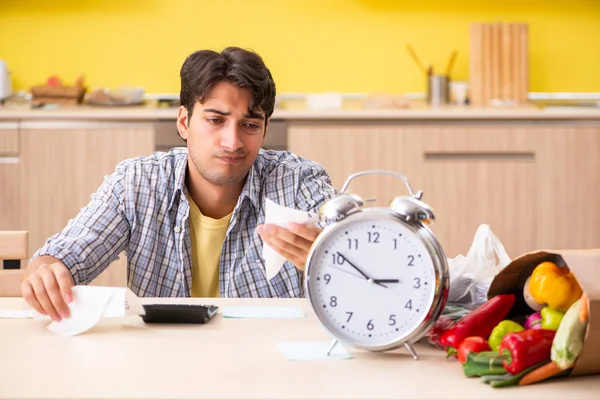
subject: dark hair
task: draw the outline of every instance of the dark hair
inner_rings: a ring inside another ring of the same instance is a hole
[[[196,101],[202,102],[215,84],[221,81],[227,81],[239,87],[249,89],[252,93],[253,98],[249,106],[249,113],[253,112],[255,107],[260,106],[265,114],[265,120],[273,114],[276,93],[275,84],[271,74],[261,58],[257,53],[237,47],[227,47],[220,53],[210,50],[203,50],[197,51],[188,56],[183,64],[180,72],[181,84],[180,99],[181,105],[185,106],[191,116]]]

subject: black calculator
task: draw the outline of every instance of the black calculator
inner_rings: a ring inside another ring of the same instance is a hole
[[[218,312],[219,308],[214,305],[201,305],[179,304],[145,304],[143,307],[146,314],[141,317],[145,323],[159,323],[182,324],[205,324]]]

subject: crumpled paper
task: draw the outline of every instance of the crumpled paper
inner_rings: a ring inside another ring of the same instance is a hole
[[[311,217],[309,213],[305,211],[289,208],[278,204],[268,198],[265,198],[265,224],[274,224],[285,228],[287,223],[314,223],[316,220],[316,215]],[[278,274],[286,260],[285,257],[279,254],[267,244],[263,242],[263,249],[262,256],[265,262],[267,280],[270,280]]]
[[[487,299],[487,293],[494,277],[512,261],[501,242],[492,231],[489,225],[483,224],[478,227],[473,242],[465,257],[461,254],[454,258],[448,260],[450,279],[450,285],[448,303],[464,305],[470,308],[474,308],[484,303]]]

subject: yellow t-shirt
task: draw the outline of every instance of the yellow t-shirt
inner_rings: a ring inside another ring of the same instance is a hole
[[[188,199],[190,206],[190,227],[192,250],[192,297],[220,297],[219,276],[219,266],[222,247],[230,220],[232,213],[218,220],[202,215],[199,209],[188,194]]]

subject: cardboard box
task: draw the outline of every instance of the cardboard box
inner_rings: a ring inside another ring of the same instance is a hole
[[[525,282],[539,263],[550,260],[559,266],[567,266],[576,278],[582,289],[589,296],[589,320],[584,344],[575,367],[570,375],[575,376],[590,375],[600,373],[600,249],[592,249],[590,250],[542,250],[525,254],[515,259],[500,272],[493,280],[488,293],[488,299],[499,294],[512,293],[516,296],[515,306],[508,317],[515,320],[522,320],[529,314],[533,312],[526,304],[523,295],[523,289]],[[595,317],[596,323],[592,322]]]

